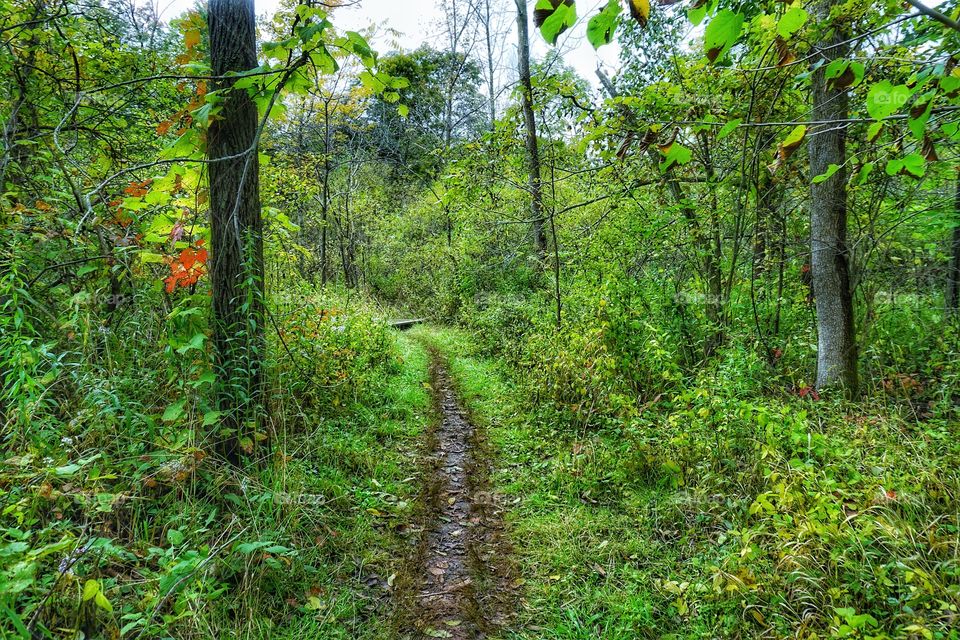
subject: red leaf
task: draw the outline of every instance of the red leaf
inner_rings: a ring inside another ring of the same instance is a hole
[[[196,261],[196,257],[194,252],[192,248],[187,248],[182,251],[180,255],[180,260],[184,268],[188,270],[192,269]]]

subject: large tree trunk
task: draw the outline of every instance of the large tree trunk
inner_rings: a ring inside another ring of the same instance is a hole
[[[217,81],[217,89],[224,92],[221,115],[211,124],[207,139],[209,159],[210,215],[211,226],[214,362],[218,380],[216,406],[223,414],[218,442],[220,451],[230,461],[239,462],[242,452],[249,452],[255,441],[252,431],[261,420],[263,410],[262,363],[265,356],[263,250],[257,143],[258,115],[256,106],[245,91],[231,91],[232,79]],[[210,0],[208,13],[212,70],[216,77],[257,67],[254,0]]]
[[[810,127],[808,146],[811,178],[824,174],[832,164],[841,167],[830,178],[820,183],[811,183],[811,267],[816,306],[818,337],[817,388],[840,387],[849,395],[855,394],[858,386],[857,354],[846,235],[847,231],[846,156],[846,129],[837,122],[848,118],[849,97],[845,89],[836,89],[827,82],[824,71],[830,62],[846,55],[847,47],[841,43],[847,38],[841,29],[833,29],[827,39],[819,43],[821,66],[814,71],[812,81],[812,121],[830,123]],[[839,0],[820,0],[816,7],[820,23],[829,23],[831,9],[840,4]]]
[[[948,316],[957,317],[960,310],[960,172],[958,172],[955,200],[954,222],[955,226],[953,230],[951,258],[947,281],[946,303]]]
[[[528,29],[528,16],[526,0],[515,0],[517,8],[518,44],[518,70],[522,96],[521,103],[526,133],[526,143],[528,166],[528,186],[531,198],[531,221],[535,245],[541,264],[545,263],[547,247],[544,210],[542,200],[542,184],[536,122],[533,107],[531,74],[530,69],[530,53]]]

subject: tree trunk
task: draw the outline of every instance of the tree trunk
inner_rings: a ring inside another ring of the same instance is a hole
[[[717,203],[715,193],[711,209],[711,231],[709,235],[705,232],[692,202],[687,198],[676,174],[675,167],[670,166],[663,173],[667,188],[683,215],[693,236],[700,259],[700,265],[708,292],[705,297],[705,313],[709,326],[708,336],[704,344],[704,356],[709,359],[725,339],[725,320],[724,316],[725,300],[721,267],[722,257],[722,238],[720,234],[719,221],[716,217]],[[607,74],[598,67],[596,73],[603,87],[611,98],[619,98],[619,92]],[[701,137],[700,141],[705,156],[708,160],[705,166],[708,184],[715,185],[715,172],[705,138]],[[653,171],[660,171],[660,158],[652,146],[647,146],[646,151]],[[634,117],[624,108],[622,112],[627,121],[635,131],[639,129]]]
[[[322,214],[320,248],[321,276],[321,284],[326,286],[328,279],[328,257],[327,253],[328,237],[328,224],[330,209],[330,182],[332,170],[331,158],[332,148],[330,102],[328,98],[324,103],[324,151],[322,197]]]
[[[232,79],[216,82],[216,89],[224,93],[220,117],[212,122],[208,135],[210,207],[211,239],[211,275],[213,306],[212,322],[215,370],[218,378],[216,406],[222,413],[218,449],[229,460],[238,464],[242,453],[252,452],[256,426],[262,418],[262,362],[265,355],[263,251],[257,144],[258,115],[256,106],[245,90],[231,91]],[[210,0],[208,12],[212,71],[216,77],[257,67],[254,0]]]
[[[821,65],[814,71],[812,79],[812,121],[831,123],[811,126],[808,147],[811,178],[824,174],[832,164],[841,167],[830,178],[820,183],[811,183],[811,267],[816,306],[818,337],[817,388],[840,387],[849,395],[855,394],[858,386],[857,355],[848,252],[846,244],[847,216],[845,128],[835,122],[847,119],[849,114],[849,97],[845,89],[836,89],[827,82],[824,71],[831,61],[846,56],[847,46],[840,43],[847,38],[840,29],[833,29],[826,40],[819,43]],[[829,22],[831,8],[841,5],[839,0],[820,0],[816,8],[821,24]]]
[[[488,87],[488,97],[489,125],[491,133],[495,130],[496,120],[496,86],[493,45],[492,22],[490,0],[483,0],[483,22],[486,50],[487,79]]]
[[[955,200],[954,223],[956,225],[953,229],[951,259],[948,273],[946,301],[947,312],[950,317],[957,317],[960,310],[960,172],[958,172]]]
[[[542,184],[536,122],[533,107],[531,74],[530,69],[530,53],[528,29],[528,16],[526,0],[515,0],[517,11],[518,41],[518,70],[522,96],[521,103],[526,133],[526,143],[528,167],[528,186],[531,198],[531,223],[536,249],[541,265],[546,261],[547,243],[545,229],[545,219],[542,201]]]

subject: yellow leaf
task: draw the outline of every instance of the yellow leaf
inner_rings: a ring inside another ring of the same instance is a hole
[[[200,43],[200,31],[195,29],[190,29],[192,30],[187,30],[184,34],[185,45],[188,50],[193,48]]]
[[[650,4],[649,0],[629,0],[630,9],[632,17],[642,26],[645,26],[650,16]]]
[[[94,599],[97,606],[109,613],[113,611],[113,607],[109,601],[101,591],[98,591]]]

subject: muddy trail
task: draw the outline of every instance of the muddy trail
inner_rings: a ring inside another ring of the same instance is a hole
[[[438,354],[432,353],[430,379],[435,417],[425,445],[423,519],[418,551],[408,564],[408,595],[399,602],[405,638],[448,638],[454,640],[471,640],[489,637],[506,624],[513,600],[512,575],[508,550],[503,535],[502,509],[489,488],[489,453],[483,429],[476,428],[462,406],[446,366]]]

